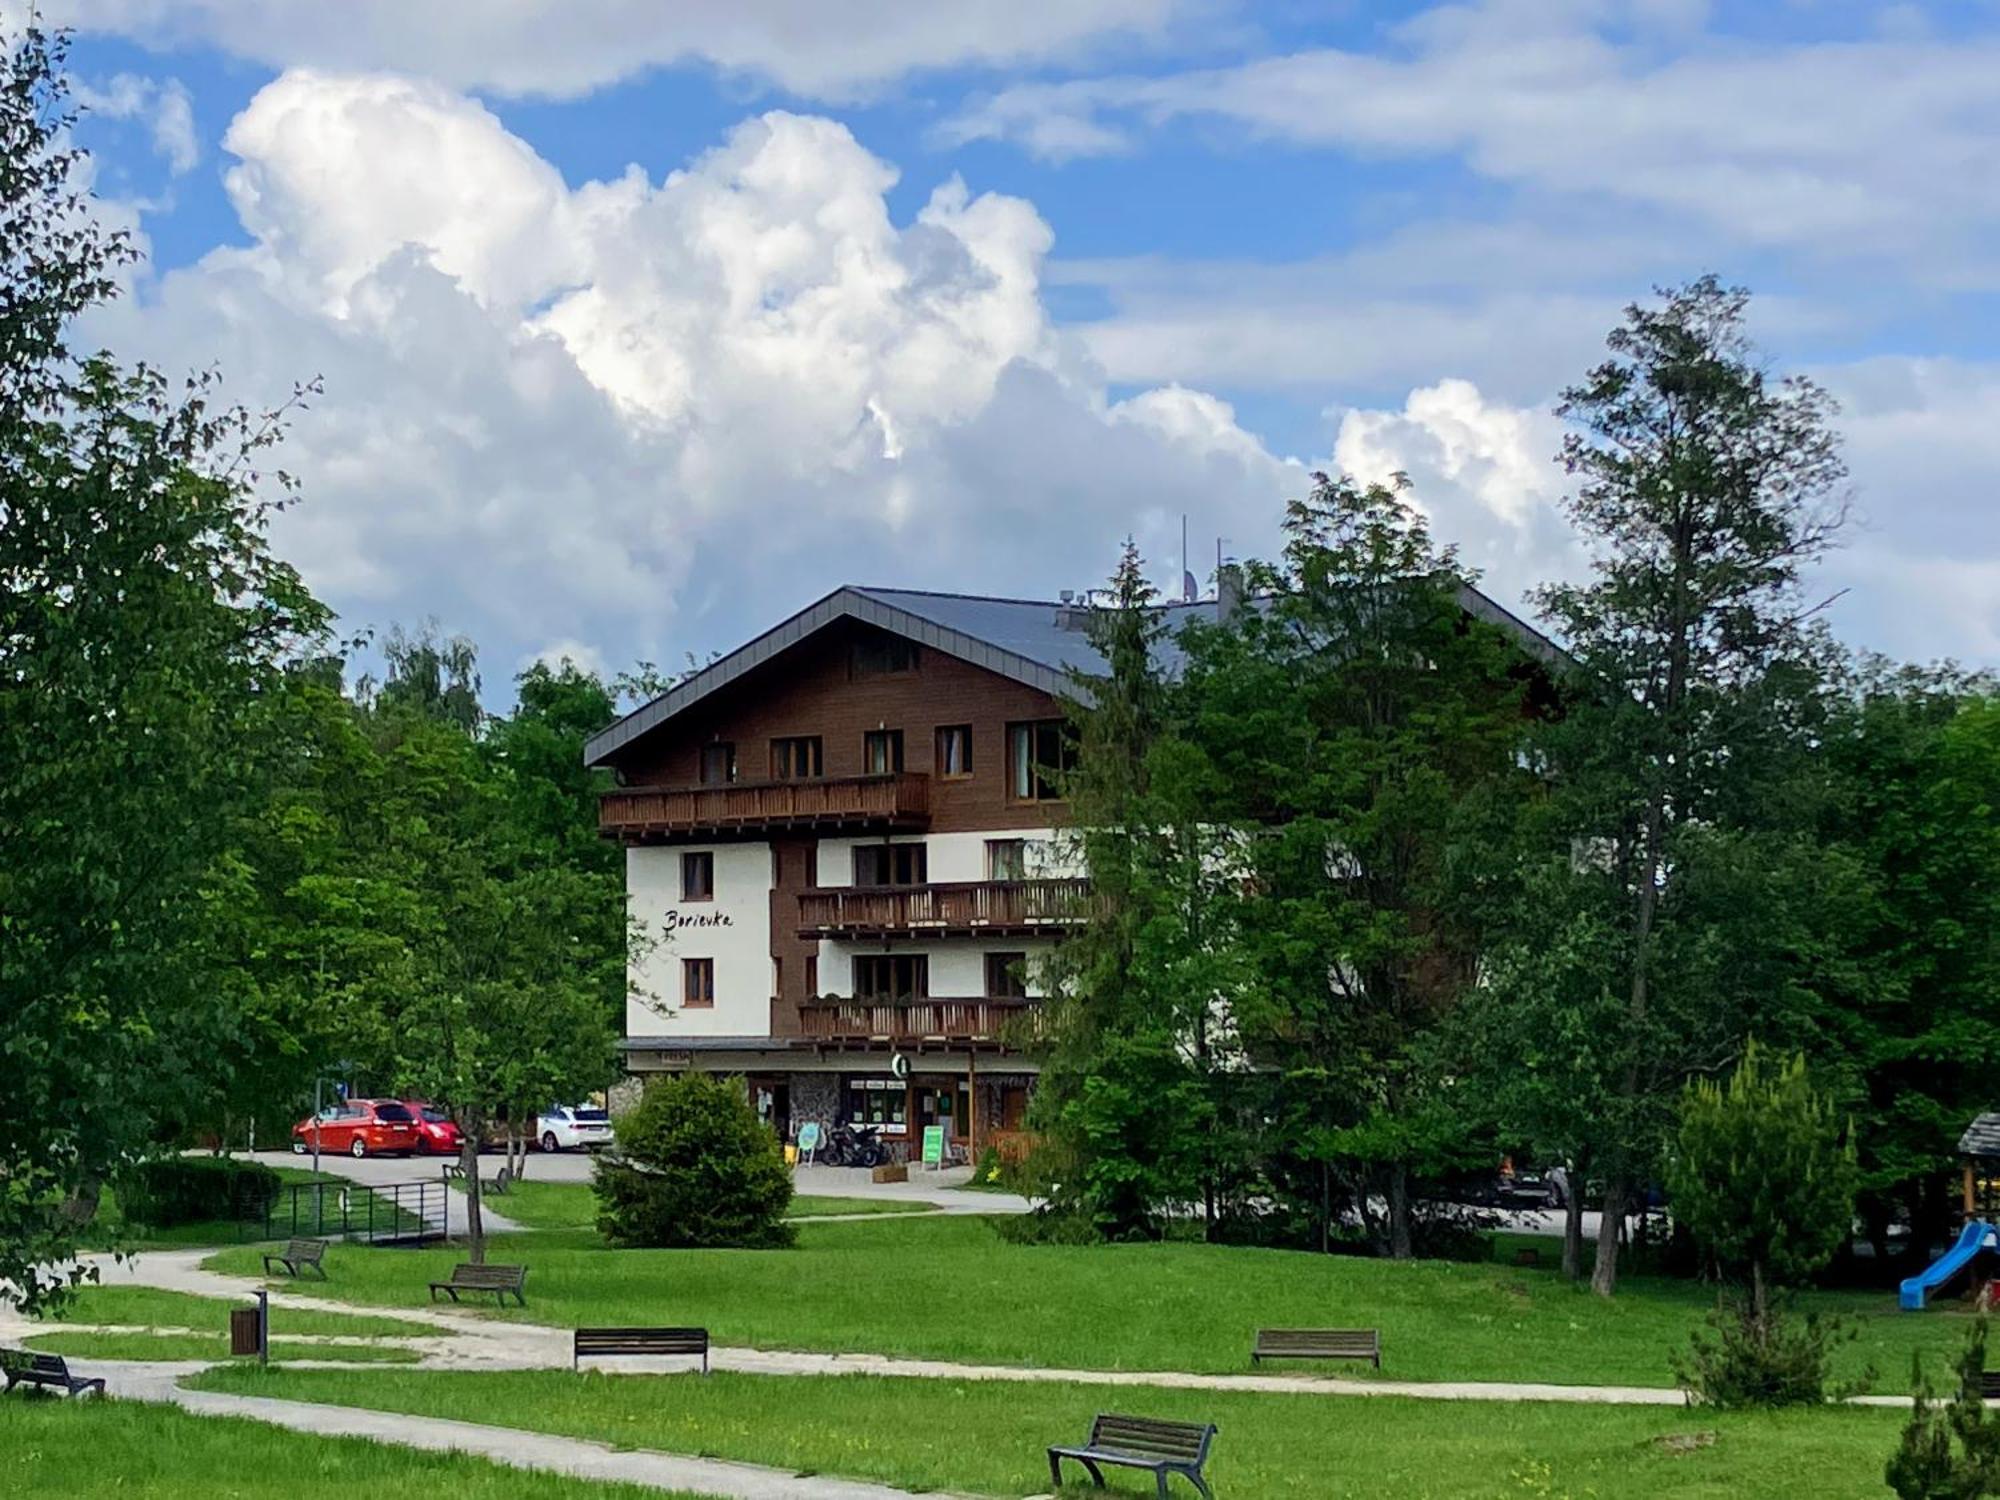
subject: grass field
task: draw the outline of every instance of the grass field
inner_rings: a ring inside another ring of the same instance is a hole
[[[916,1489],[947,1489],[1013,1497],[1047,1492],[1046,1446],[1084,1437],[1093,1414],[1106,1408],[1219,1425],[1210,1474],[1218,1494],[1237,1500],[1298,1496],[1326,1500],[1488,1500],[1501,1496],[1618,1500],[1734,1500],[1811,1495],[1816,1500],[1876,1500],[1887,1495],[1880,1476],[1902,1420],[1897,1412],[1852,1409],[1726,1417],[1678,1409],[1504,1404],[1152,1390],[1115,1392],[1084,1386],[866,1377],[614,1376],[543,1372],[494,1373],[287,1371],[232,1368],[198,1377],[197,1386],[490,1422],[667,1451],[732,1458],[806,1472],[868,1478]],[[1123,1494],[1152,1493],[1141,1475],[1118,1484]]]
[[[508,1194],[487,1200],[494,1209],[527,1229],[593,1229],[598,1209],[590,1184],[537,1182],[530,1180],[514,1184]],[[793,1200],[789,1216],[894,1214],[927,1211],[936,1205],[911,1200],[798,1195]]]
[[[660,1491],[528,1473],[469,1457],[415,1452],[356,1439],[316,1438],[245,1420],[193,1416],[169,1408],[114,1401],[16,1398],[0,1401],[0,1494],[47,1500],[99,1500],[108,1495],[144,1496],[148,1500],[354,1500],[358,1496],[450,1496],[454,1500],[673,1500]]]
[[[80,1358],[156,1361],[222,1360],[231,1358],[226,1334],[126,1333],[70,1331],[40,1334],[26,1340],[27,1347]],[[332,1360],[377,1363],[415,1363],[422,1356],[416,1351],[394,1346],[303,1343],[273,1338],[271,1346],[272,1360]]]
[[[1567,1283],[1553,1270],[1442,1262],[1404,1263],[1194,1244],[1076,1247],[1011,1245],[980,1218],[885,1216],[872,1222],[803,1225],[792,1251],[609,1251],[591,1233],[554,1231],[494,1241],[489,1258],[529,1264],[528,1308],[497,1315],[556,1325],[704,1324],[720,1344],[890,1354],[1049,1367],[1222,1372],[1243,1370],[1258,1326],[1374,1326],[1383,1329],[1385,1378],[1417,1380],[1505,1380],[1670,1386],[1669,1360],[1711,1307],[1711,1291],[1689,1282],[1632,1277],[1610,1301]],[[1888,1288],[1876,1294],[1813,1294],[1805,1305],[1847,1315],[1861,1336],[1840,1349],[1839,1370],[1849,1376],[1872,1362],[1883,1391],[1906,1390],[1912,1349],[1944,1354],[1959,1347],[1968,1319],[1957,1312],[1900,1313]],[[382,1307],[423,1305],[427,1282],[461,1256],[459,1250],[409,1251],[335,1245],[327,1257],[332,1280],[322,1294]],[[226,1271],[256,1273],[255,1255],[227,1249],[210,1262]]]

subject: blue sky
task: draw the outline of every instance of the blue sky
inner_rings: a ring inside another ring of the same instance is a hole
[[[727,647],[841,581],[1048,594],[1097,582],[1129,533],[1172,575],[1185,512],[1201,559],[1268,546],[1279,506],[1315,466],[1412,473],[1420,501],[1506,601],[1587,561],[1560,514],[1553,395],[1590,362],[1625,300],[1710,269],[1757,291],[1753,325],[1778,366],[1818,378],[1843,400],[1860,523],[1819,580],[1847,639],[1900,655],[2000,664],[2000,515],[1988,495],[2000,450],[1995,235],[2000,208],[2000,14],[1992,4],[1714,3],[1697,0],[1472,0],[1460,5],[1074,0],[1063,6],[606,1],[262,6],[246,0],[44,0],[44,13],[83,26],[73,57],[106,210],[137,225],[153,257],[101,329],[115,347],[184,366],[219,365],[240,400],[265,403],[314,374],[328,389],[294,424],[288,458],[308,496],[278,538],[352,628],[432,617],[481,641],[490,679],[550,652],[606,667]]]

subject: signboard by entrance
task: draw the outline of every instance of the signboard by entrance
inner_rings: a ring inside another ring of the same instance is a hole
[[[810,1162],[820,1141],[821,1132],[820,1125],[815,1121],[808,1121],[800,1126],[797,1143],[800,1155]]]
[[[945,1144],[945,1127],[941,1125],[925,1126],[922,1147],[922,1161],[926,1166],[941,1166],[944,1158]]]

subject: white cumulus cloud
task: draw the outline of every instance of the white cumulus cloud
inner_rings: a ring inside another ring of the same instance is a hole
[[[1016,591],[1098,581],[1123,534],[1175,533],[1184,510],[1202,531],[1229,530],[1214,513],[1252,505],[1269,521],[1291,475],[1210,396],[1177,388],[1110,403],[1100,371],[1052,328],[1040,292],[1051,232],[1030,203],[943,179],[907,223],[892,219],[886,197],[897,173],[834,121],[779,111],[747,119],[714,148],[657,182],[638,171],[573,187],[479,103],[431,82],[298,69],[267,85],[227,130],[227,190],[249,240],[159,278],[102,317],[107,343],[172,364],[220,364],[240,398],[268,398],[317,373],[326,393],[295,420],[284,461],[306,481],[307,501],[281,518],[278,542],[337,607],[359,623],[437,615],[516,660],[542,656],[547,643],[614,662],[724,644],[837,582],[859,578]]]

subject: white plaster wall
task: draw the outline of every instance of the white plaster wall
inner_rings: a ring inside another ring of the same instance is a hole
[[[961,938],[914,944],[898,940],[886,948],[880,943],[822,941],[819,946],[818,975],[821,994],[847,997],[853,994],[853,957],[858,954],[924,954],[928,959],[930,995],[940,998],[976,998],[985,996],[985,957],[988,952],[1016,952],[1028,955],[1029,994],[1038,995],[1042,992],[1034,977],[1036,963],[1054,945],[1047,939],[986,940]]]
[[[887,841],[895,844],[921,843],[927,846],[926,865],[930,883],[947,883],[987,880],[986,845],[989,840],[1026,839],[1027,874],[1031,877],[1076,875],[1084,872],[1065,859],[1066,852],[1052,827],[1045,825],[1013,829],[921,835],[894,835]],[[879,844],[885,841],[880,838],[822,840],[818,847],[817,880],[821,887],[847,886],[853,883],[853,848],[858,844]]]
[[[627,1034],[633,1036],[766,1036],[769,1032],[772,969],[770,946],[771,853],[765,843],[733,843],[710,846],[635,847],[627,850],[627,887],[632,913],[652,939],[631,963],[633,982],[653,999],[627,998]],[[710,957],[715,965],[715,1005],[711,1008],[682,1008],[682,959]],[[681,901],[681,854],[705,851],[714,855],[714,897],[708,902]]]

